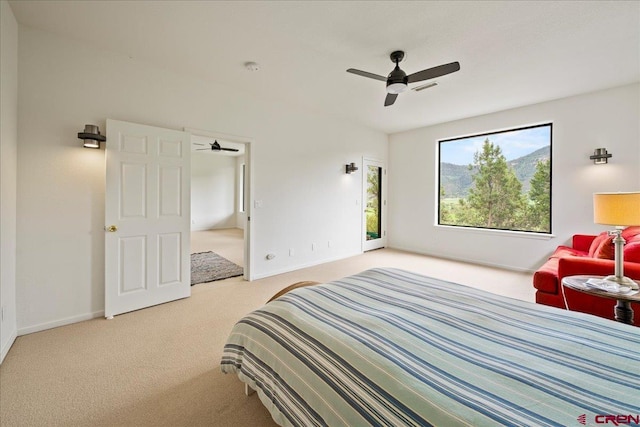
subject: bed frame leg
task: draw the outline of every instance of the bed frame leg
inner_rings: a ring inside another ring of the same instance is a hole
[[[255,392],[255,390],[249,386],[249,385],[245,383],[245,392],[246,396],[250,396],[254,394]]]

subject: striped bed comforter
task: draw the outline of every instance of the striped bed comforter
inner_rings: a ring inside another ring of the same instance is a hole
[[[395,269],[374,269],[330,283],[294,290],[246,316],[235,325],[225,346],[221,367],[224,373],[234,373],[256,391],[276,422],[283,426],[480,426],[567,426],[592,425],[621,416],[633,423],[640,415],[640,328],[587,315],[534,304],[499,296],[465,286]]]

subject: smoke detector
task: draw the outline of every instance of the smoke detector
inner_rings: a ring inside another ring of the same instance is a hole
[[[258,64],[255,62],[247,62],[244,64],[246,69],[253,72],[257,71],[260,69],[259,64]]]

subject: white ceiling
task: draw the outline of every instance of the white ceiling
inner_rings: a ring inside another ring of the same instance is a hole
[[[177,63],[195,77],[229,85],[259,97],[351,121],[391,133],[640,81],[640,2],[636,1],[424,1],[335,1],[261,1],[255,2],[185,1],[20,1],[9,2],[19,23],[71,37],[163,67]],[[433,80],[439,85],[423,91],[401,93],[394,106],[384,107],[385,83],[344,72],[351,67],[386,76],[394,68],[388,55],[399,48],[407,53],[400,67],[408,74],[455,60],[461,63],[461,71]],[[252,73],[243,66],[248,61],[258,62],[260,70]]]

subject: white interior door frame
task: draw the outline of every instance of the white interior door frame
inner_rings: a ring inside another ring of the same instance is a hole
[[[254,142],[252,138],[213,131],[190,128],[184,128],[184,131],[194,135],[227,141],[245,145],[245,181],[244,204],[245,208],[244,241],[244,271],[243,278],[248,281],[254,280],[251,273],[253,240],[252,239],[253,234],[251,217],[252,213],[253,188],[251,152],[251,144]]]
[[[387,222],[387,167],[385,161],[378,159],[363,157],[362,162],[362,217],[362,252],[366,251],[386,247],[387,237],[386,238]],[[370,166],[381,169],[380,184],[381,195],[379,217],[381,234],[378,239],[367,240],[367,216],[366,212],[367,208],[368,184],[367,178]]]

